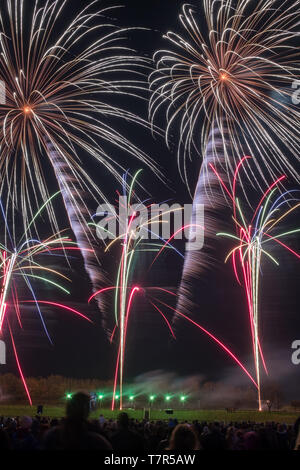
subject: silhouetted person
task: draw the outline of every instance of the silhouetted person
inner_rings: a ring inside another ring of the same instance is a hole
[[[297,437],[294,450],[299,451],[300,451],[300,430],[298,433],[298,437]]]
[[[204,450],[224,450],[225,448],[225,438],[221,431],[219,424],[219,423],[215,422],[211,428],[209,433],[201,436],[201,443]]]
[[[252,431],[248,431],[250,432],[246,432],[244,436],[244,442],[245,450],[251,451],[255,451],[260,450],[260,441],[259,436],[256,432]]]
[[[200,450],[200,445],[198,437],[192,426],[188,424],[178,424],[172,432],[169,446],[167,450],[174,450],[180,452],[186,452],[196,450]]]
[[[300,450],[300,416],[296,421],[294,427],[294,432],[296,437],[294,450]]]
[[[37,441],[34,436],[32,432],[32,427],[33,421],[31,417],[27,416],[23,416],[19,421],[19,426],[13,436],[14,445],[14,449],[16,450],[29,451],[37,449]]]
[[[2,429],[0,429],[0,451],[11,450],[12,448],[12,446],[8,435],[6,431]]]
[[[290,446],[289,436],[287,431],[287,427],[285,424],[281,424],[277,426],[277,434],[276,432],[277,442],[276,449],[279,450],[285,451],[289,450]]]
[[[44,448],[47,450],[112,450],[110,443],[106,439],[95,432],[91,431],[90,426],[87,420],[89,415],[90,405],[90,397],[84,393],[77,393],[68,401],[66,409],[66,418],[62,424],[47,432],[44,441]]]
[[[118,431],[112,436],[111,441],[114,450],[121,451],[144,451],[144,445],[143,438],[137,433],[129,429],[129,419],[128,414],[123,412],[119,414],[118,421]]]

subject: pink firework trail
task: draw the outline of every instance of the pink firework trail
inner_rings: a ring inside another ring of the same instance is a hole
[[[60,291],[66,294],[70,294],[69,290],[65,287],[64,283],[71,281],[66,275],[56,269],[49,267],[40,260],[55,256],[57,251],[63,252],[65,256],[69,250],[74,251],[81,251],[69,237],[64,237],[59,233],[50,237],[46,240],[40,241],[36,239],[26,239],[26,235],[28,228],[34,221],[41,210],[40,209],[25,231],[19,242],[14,242],[3,210],[2,211],[6,228],[5,243],[0,243],[0,281],[1,285],[0,302],[0,335],[2,335],[6,323],[7,323],[9,331],[16,362],[24,388],[30,404],[32,406],[32,401],[21,366],[21,362],[18,355],[10,320],[14,312],[16,314],[19,326],[22,328],[22,317],[21,313],[23,304],[31,303],[34,304],[39,315],[46,335],[51,343],[52,343],[40,306],[45,305],[62,309],[71,313],[87,321],[92,322],[89,318],[73,308],[61,303],[45,300],[38,300],[35,291],[36,284],[40,285],[45,284],[57,291]],[[24,292],[24,286],[29,293],[32,300],[21,300],[18,292],[20,287]],[[0,200],[0,208],[3,208]]]
[[[254,361],[258,391],[258,408],[262,411],[261,380],[261,365],[268,375],[266,363],[262,349],[260,337],[260,314],[259,310],[260,282],[262,267],[262,257],[266,257],[276,265],[280,265],[273,255],[264,247],[272,241],[282,246],[290,253],[299,259],[300,257],[298,253],[279,239],[283,237],[287,237],[300,231],[300,229],[295,229],[273,235],[273,231],[279,227],[281,221],[285,219],[300,206],[299,200],[295,196],[296,189],[279,193],[279,184],[286,179],[285,175],[278,177],[265,191],[248,223],[236,193],[236,184],[238,175],[245,161],[251,157],[246,156],[237,165],[232,186],[232,194],[212,164],[211,169],[218,177],[222,185],[230,196],[233,206],[233,219],[235,226],[235,234],[221,233],[217,235],[227,237],[236,241],[237,245],[228,254],[226,261],[231,257],[235,276],[238,282],[244,289],[247,302]]]
[[[209,337],[231,357],[256,386],[256,382],[246,368],[237,357],[230,350],[226,345],[210,332],[177,309],[175,309],[157,297],[159,295],[176,297],[177,300],[177,295],[169,289],[157,286],[147,287],[141,286],[141,279],[139,283],[134,279],[135,266],[141,263],[140,253],[144,251],[149,251],[149,246],[151,246],[151,250],[155,255],[152,265],[166,248],[174,248],[171,242],[174,238],[175,232],[167,241],[161,238],[160,243],[149,243],[142,237],[137,236],[144,227],[149,233],[153,219],[144,220],[141,216],[137,224],[135,220],[136,212],[130,213],[130,196],[128,199],[128,217],[127,225],[124,229],[124,233],[119,236],[114,238],[106,247],[106,251],[110,251],[118,241],[121,245],[121,253],[116,281],[116,285],[103,288],[93,294],[89,299],[89,301],[97,297],[113,293],[114,297],[115,311],[115,323],[112,334],[110,336],[110,341],[117,337],[118,343],[116,365],[114,375],[113,397],[112,402],[112,409],[114,409],[116,404],[116,392],[119,385],[119,405],[121,410],[124,404],[123,395],[124,365],[129,323],[130,318],[133,312],[136,296],[142,294],[146,298],[153,309],[160,315],[174,340],[175,334],[166,313],[162,309],[162,307],[172,310],[172,316],[175,314],[184,318],[198,328]],[[128,192],[132,195],[132,186]],[[162,214],[162,223],[164,218],[164,214]],[[125,183],[123,187],[129,187]],[[179,230],[183,230],[187,227],[183,227]],[[133,179],[134,182],[138,174]],[[155,292],[156,297],[152,296]]]

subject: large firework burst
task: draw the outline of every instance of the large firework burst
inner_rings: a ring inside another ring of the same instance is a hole
[[[145,125],[143,120],[115,104],[123,96],[134,95],[144,87],[143,78],[149,62],[124,46],[123,37],[127,30],[118,28],[103,18],[116,7],[99,9],[99,0],[93,1],[70,20],[69,24],[62,30],[60,20],[63,14],[69,17],[73,5],[67,0],[49,0],[42,4],[37,0],[33,3],[25,0],[6,0],[0,11],[0,79],[5,86],[6,102],[0,106],[0,172],[1,176],[0,193],[8,192],[7,206],[16,207],[22,210],[25,225],[40,202],[47,199],[51,170],[56,176],[72,226],[80,247],[84,248],[92,242],[87,227],[86,195],[91,193],[103,196],[95,180],[87,170],[86,157],[91,156],[115,176],[119,176],[120,163],[119,158],[108,156],[107,145],[113,144],[117,151],[125,151],[154,168],[153,163],[124,136],[116,129],[114,119],[118,118]],[[86,268],[95,286],[100,280],[100,274],[96,275],[95,262],[88,253],[85,258]],[[49,205],[47,209],[54,230],[59,229],[53,207]]]
[[[299,162],[299,111],[292,101],[292,86],[300,71],[299,48],[296,41],[299,37],[299,1],[255,0],[203,0],[205,23],[191,5],[184,5],[180,20],[185,34],[168,33],[164,36],[174,45],[174,50],[158,51],[155,55],[157,69],[151,76],[152,99],[149,112],[153,120],[161,107],[165,107],[167,120],[166,141],[170,142],[172,125],[176,122],[180,124],[178,156],[189,155],[194,148],[204,156],[211,130],[217,128],[224,137],[224,158],[223,167],[234,172],[235,164],[244,153],[261,156],[255,160],[260,173],[264,168],[274,177],[278,170],[288,172],[298,178],[299,172],[289,157],[291,153]],[[184,175],[187,180],[186,168],[184,164]],[[214,157],[220,159],[219,152]]]

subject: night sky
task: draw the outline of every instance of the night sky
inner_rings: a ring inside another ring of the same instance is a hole
[[[48,343],[35,312],[28,309],[24,310],[24,330],[16,333],[16,341],[26,376],[46,376],[53,374],[82,378],[112,379],[116,354],[116,346],[110,344],[102,328],[100,315],[95,304],[87,306],[86,302],[91,290],[88,278],[79,257],[72,261],[72,295],[70,303],[94,320],[94,326],[61,311],[45,310],[45,317],[51,333],[54,345]],[[170,339],[169,332],[162,320],[141,297],[135,305],[129,326],[125,372],[126,382],[134,381],[138,375],[157,370],[173,372],[181,377],[198,374],[206,381],[232,381],[238,385],[247,385],[248,381],[230,359],[197,329],[180,319],[175,326],[177,341]],[[279,382],[287,398],[294,398],[300,395],[300,367],[291,364],[291,343],[300,337],[299,296],[299,270],[297,259],[279,249],[276,253],[281,266],[277,268],[267,261],[263,265],[261,316],[262,340],[272,379]],[[204,274],[197,285],[197,306],[192,314],[195,319],[225,342],[252,370],[251,341],[247,314],[247,306],[243,290],[236,284],[231,265],[223,262],[231,244],[218,239],[216,243],[216,264]],[[169,47],[167,41],[161,37],[168,30],[178,30],[178,15],[184,2],[180,0],[122,0],[124,7],[113,13],[119,26],[141,26],[150,30],[130,33],[129,44],[141,54],[151,57],[155,50]],[[149,131],[122,123],[119,128],[158,162],[165,177],[165,181],[160,181],[145,168],[140,181],[156,203],[168,199],[182,204],[192,202],[186,187],[179,177],[176,157],[175,138],[173,149],[168,150],[162,137],[157,136],[154,140]],[[146,272],[151,260],[146,256],[142,257],[138,269],[141,283],[176,288],[179,284],[183,260],[174,254],[165,253],[147,277]],[[100,168],[94,167],[95,180],[109,199],[115,198],[115,190],[119,188],[116,182]],[[190,182],[193,187],[200,168],[201,159],[195,156],[189,167]],[[119,153],[115,156],[131,171],[140,168],[140,164]],[[1,372],[17,372],[8,340],[8,364],[1,367]],[[137,114],[147,117],[147,101],[131,102]],[[103,261],[107,271],[112,272],[117,260],[112,258]],[[258,201],[259,193],[250,189],[253,204]],[[290,244],[299,251],[300,247],[299,240],[293,239]],[[220,218],[220,229],[227,227],[225,218]],[[61,212],[62,221],[65,220],[62,203],[57,210]],[[51,298],[51,292],[44,292],[44,297]],[[106,6],[114,3],[106,1]],[[53,182],[53,191],[57,190]],[[62,16],[61,25],[65,24]],[[82,5],[89,2],[81,1]],[[183,249],[179,242],[178,248]]]

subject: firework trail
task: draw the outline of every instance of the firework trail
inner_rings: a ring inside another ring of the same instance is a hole
[[[192,301],[195,284],[198,280],[199,274],[215,263],[215,243],[218,221],[218,215],[226,209],[227,203],[224,197],[224,189],[219,180],[216,174],[211,171],[210,165],[215,162],[216,155],[221,157],[217,159],[221,166],[223,154],[222,150],[224,146],[225,136],[221,134],[218,128],[214,128],[211,132],[197,184],[193,202],[193,209],[191,222],[192,228],[197,234],[194,241],[190,233],[188,247],[186,251],[181,284],[179,290],[179,302],[178,306],[181,311],[189,312],[195,307]],[[199,240],[199,234],[201,230],[203,234],[203,241],[205,238],[205,249],[201,246],[197,246],[195,240]],[[200,227],[199,222],[204,216],[205,211],[205,219]],[[227,182],[227,178],[223,174],[223,179]],[[209,180],[209,185],[206,184]]]
[[[111,336],[111,340],[114,336],[118,326],[119,330],[119,344],[117,362],[115,376],[115,383],[113,399],[113,408],[114,406],[115,396],[118,377],[120,377],[120,407],[122,410],[123,390],[124,360],[125,356],[126,337],[128,321],[136,294],[143,290],[134,284],[132,277],[134,270],[135,259],[139,252],[152,251],[157,252],[162,246],[157,247],[157,243],[151,243],[143,242],[144,234],[148,237],[148,231],[151,235],[151,224],[158,223],[160,215],[148,219],[148,209],[140,199],[132,207],[132,198],[135,193],[134,186],[137,181],[140,171],[134,175],[130,184],[127,183],[128,173],[123,176],[123,195],[122,204],[125,211],[125,221],[120,221],[113,206],[109,216],[113,219],[119,219],[121,235],[110,233],[112,241],[106,245],[105,253],[112,249],[116,242],[120,242],[122,247],[116,285],[112,287],[105,288],[95,292],[90,298],[89,301],[95,298],[99,301],[103,299],[103,293],[111,291],[115,291],[115,321],[116,325]],[[160,312],[171,331],[174,334],[168,321],[162,312]],[[93,223],[89,225],[96,225],[99,230],[99,225]],[[105,230],[103,226],[101,230]],[[172,247],[170,243],[168,247]]]
[[[170,144],[174,129],[179,128],[177,134],[178,148],[177,157],[181,175],[188,185],[187,158],[192,158],[193,151],[203,156],[203,165],[197,187],[195,201],[207,199],[205,188],[211,185],[206,169],[212,159],[221,164],[222,173],[232,176],[241,155],[260,155],[255,161],[257,171],[266,183],[269,174],[273,179],[279,170],[299,179],[300,129],[298,124],[300,116],[299,109],[292,101],[293,85],[300,72],[300,54],[298,49],[300,1],[262,0],[258,1],[232,0],[203,0],[204,21],[191,5],[184,5],[180,18],[183,34],[168,32],[165,36],[174,49],[158,51],[154,56],[157,67],[150,77],[150,86],[152,93],[149,110],[150,118],[153,123],[161,109],[165,109],[166,121],[166,144]],[[188,254],[182,284],[182,305],[189,302],[188,294],[191,274],[199,274],[207,258],[203,249],[201,254]],[[208,203],[209,213],[214,206],[216,216],[219,208],[213,196]],[[257,180],[254,171],[248,165],[247,178],[252,182]],[[214,134],[220,136],[223,141],[221,148],[219,139],[211,140]]]
[[[124,151],[142,161],[156,171],[153,162],[110,124],[117,118],[147,126],[145,122],[132,113],[113,104],[123,96],[136,98],[144,88],[144,77],[149,65],[149,60],[135,55],[133,51],[125,47],[123,37],[128,30],[118,28],[105,19],[116,7],[99,9],[99,0],[93,1],[72,19],[62,31],[60,19],[68,7],[68,18],[73,7],[73,2],[62,0],[27,2],[23,0],[7,0],[1,4],[0,17],[0,79],[5,86],[6,102],[0,106],[0,171],[1,177],[0,194],[8,193],[6,212],[11,205],[13,221],[15,208],[21,209],[25,227],[42,200],[47,200],[49,196],[48,188],[53,170],[57,178],[72,227],[81,247],[89,243],[95,248],[94,237],[86,228],[87,223],[85,219],[87,195],[92,195],[95,200],[104,197],[94,179],[86,170],[85,158],[90,157],[118,179],[121,167],[119,160],[108,155],[107,150],[112,144],[119,151]],[[84,262],[96,290],[101,274],[95,271],[95,264],[89,255]],[[59,230],[54,208],[50,203],[47,209],[54,233]]]
[[[34,303],[45,332],[50,342],[52,343],[40,306],[45,305],[63,309],[76,315],[90,322],[90,319],[76,310],[66,305],[56,302],[38,299],[35,293],[34,287],[35,283],[43,283],[66,294],[70,294],[69,290],[59,281],[71,282],[69,278],[56,269],[50,268],[40,260],[44,258],[57,255],[57,251],[66,253],[79,250],[76,244],[70,239],[59,233],[41,241],[37,239],[29,238],[25,238],[28,232],[29,226],[28,227],[18,243],[14,244],[12,237],[4,211],[2,211],[5,223],[6,230],[5,239],[10,241],[6,244],[0,243],[0,335],[2,335],[5,323],[7,322],[17,365],[30,405],[32,402],[29,391],[23,374],[18,355],[11,326],[11,318],[13,313],[16,315],[19,326],[23,329],[21,310],[24,303]],[[28,300],[20,299],[19,287],[28,291],[32,300]],[[40,213],[42,209],[40,209],[29,225],[34,223],[34,221]]]
[[[258,398],[259,410],[261,410],[261,362],[267,374],[267,370],[260,339],[260,319],[259,310],[260,282],[262,270],[262,258],[266,257],[278,266],[278,262],[267,249],[270,242],[274,242],[283,247],[300,260],[300,255],[283,242],[281,238],[300,232],[300,228],[277,234],[280,223],[284,220],[300,206],[299,198],[296,198],[297,189],[280,193],[279,186],[285,179],[285,175],[278,178],[268,187],[249,221],[244,213],[239,199],[236,195],[236,185],[239,172],[245,162],[250,157],[246,157],[241,160],[236,169],[232,186],[233,190],[231,196],[233,207],[233,220],[235,224],[236,234],[221,233],[217,234],[238,241],[237,246],[233,248],[227,256],[226,261],[231,257],[237,282],[244,287],[247,301],[253,348],[253,353],[258,389]],[[211,165],[212,171],[218,176],[216,169]],[[222,185],[226,186],[219,175]]]
[[[47,143],[48,155],[52,162],[67,212],[71,227],[75,235],[78,247],[79,247],[83,256],[85,269],[88,274],[92,284],[94,292],[98,291],[103,284],[105,279],[103,272],[99,268],[99,252],[98,245],[96,241],[95,235],[89,226],[87,221],[92,217],[84,199],[86,199],[86,193],[82,190],[78,181],[69,170],[67,163],[50,142]],[[98,305],[101,311],[103,311],[103,304],[99,298]]]
[[[112,410],[115,406],[116,394],[119,379],[119,390],[120,410],[123,406],[123,388],[125,353],[129,319],[132,313],[136,297],[141,294],[147,299],[154,311],[159,313],[174,339],[175,335],[167,314],[162,311],[166,309],[172,314],[187,320],[202,331],[233,359],[256,386],[256,382],[248,371],[240,361],[224,343],[211,333],[179,310],[173,307],[160,298],[163,296],[171,296],[176,299],[177,295],[170,290],[162,287],[145,287],[140,278],[138,283],[135,279],[135,270],[141,263],[140,257],[142,252],[152,252],[155,256],[151,267],[165,249],[173,250],[182,257],[181,253],[171,244],[174,234],[167,241],[152,231],[153,224],[163,224],[171,211],[179,209],[173,209],[167,210],[159,214],[148,212],[151,208],[152,204],[145,206],[146,201],[138,200],[137,204],[131,205],[131,199],[136,195],[134,187],[140,171],[132,179],[131,185],[127,184],[127,173],[124,177],[124,201],[126,205],[126,215],[127,223],[125,223],[124,232],[117,236],[109,231],[112,241],[105,246],[108,253],[118,241],[121,245],[121,253],[115,285],[101,289],[90,297],[89,302],[93,299],[112,293],[114,297],[115,314],[114,327],[111,336],[111,343],[118,333],[118,349],[115,372]],[[114,208],[108,215],[111,220],[115,218]],[[98,224],[98,228],[108,233],[104,226]],[[156,241],[150,241],[154,234]]]

